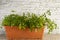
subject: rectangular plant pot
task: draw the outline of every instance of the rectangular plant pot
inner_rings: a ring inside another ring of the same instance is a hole
[[[5,28],[7,39],[17,39],[21,38],[26,39],[24,38],[35,39],[33,38],[37,39],[36,38],[42,39],[44,30],[44,28],[41,28],[41,30],[37,32],[33,31],[31,33],[31,30],[30,32],[28,28],[24,30],[21,30],[16,27],[5,26]]]

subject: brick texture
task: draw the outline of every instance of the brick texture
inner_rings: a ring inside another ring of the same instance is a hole
[[[50,18],[54,20],[58,25],[58,28],[52,32],[55,33],[53,34],[60,33],[59,29],[60,31],[60,26],[59,28],[60,24],[60,0],[11,0],[7,3],[9,4],[0,5],[0,22],[1,22],[4,16],[12,13],[11,10],[15,10],[16,11],[15,15],[16,13],[21,14],[23,12],[29,12],[33,13],[31,12],[38,14],[40,14],[44,12],[49,9],[50,9],[52,14]],[[44,31],[47,32],[47,31],[48,30]]]

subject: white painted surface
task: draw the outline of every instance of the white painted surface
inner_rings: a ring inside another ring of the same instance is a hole
[[[9,3],[4,5],[0,5],[0,21],[2,21],[3,17],[6,15],[11,14],[11,10],[13,10],[18,11],[15,13],[21,14],[23,12],[30,12],[33,13],[31,12],[38,14],[44,13],[46,10],[50,9],[52,14],[50,18],[54,20],[58,25],[58,28],[52,32],[54,33],[52,34],[60,33],[59,29],[60,31],[60,0],[10,0],[10,2]],[[47,31],[48,30],[45,30],[45,34]]]

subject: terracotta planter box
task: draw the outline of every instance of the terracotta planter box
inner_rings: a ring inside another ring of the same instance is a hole
[[[41,28],[41,30],[37,32],[34,31],[30,32],[28,28],[24,30],[21,30],[16,27],[13,27],[5,26],[6,35],[9,40],[10,38],[13,39],[23,38],[23,39],[27,38],[31,39],[36,38],[42,39],[44,30],[44,28]]]

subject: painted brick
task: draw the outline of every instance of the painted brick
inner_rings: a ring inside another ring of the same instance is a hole
[[[11,14],[11,10],[16,10],[18,14],[22,13],[23,12],[30,12],[33,13],[31,12],[38,14],[40,14],[44,12],[49,9],[50,9],[52,14],[50,18],[55,20],[58,25],[59,28],[60,28],[60,4],[60,0],[10,0],[10,2],[8,4],[0,5],[0,19],[2,22],[2,18],[6,15]],[[56,31],[55,29],[53,33],[55,34],[56,33],[60,33],[60,30],[59,32],[60,29],[59,29],[57,27]],[[45,32],[46,32],[46,31],[45,30]]]

